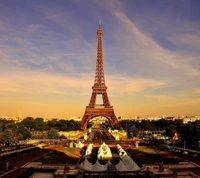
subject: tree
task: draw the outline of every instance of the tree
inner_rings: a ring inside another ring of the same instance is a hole
[[[129,127],[133,126],[134,124],[137,128],[136,123],[136,121],[128,120],[124,120],[120,121],[120,124],[122,128],[123,129],[127,131],[128,131]]]
[[[141,126],[142,130],[153,130],[154,128],[152,125],[151,121],[147,120],[142,120],[141,122]]]
[[[169,121],[165,119],[161,119],[157,121],[154,121],[154,125],[158,128],[161,129],[165,129],[171,125]]]
[[[51,128],[48,132],[47,134],[49,139],[58,139],[59,137],[58,130],[57,130],[53,128]]]
[[[35,129],[38,130],[44,130],[45,122],[44,124],[44,119],[40,117],[38,117],[34,120],[35,124]]]
[[[14,132],[13,133],[12,129],[6,128],[2,134],[1,133],[1,138],[0,138],[2,142],[6,144],[6,145],[10,145],[11,143],[18,142],[18,138]]]
[[[60,135],[59,139],[67,139],[67,137],[63,134],[61,135]]]
[[[32,117],[26,117],[25,119],[21,121],[21,125],[22,124],[30,130],[35,129],[35,125],[34,118]]]
[[[134,124],[133,126],[129,127],[127,131],[128,132],[128,136],[129,138],[136,137],[139,133],[139,129],[136,128]]]
[[[175,129],[176,131],[176,126],[174,125],[172,125],[170,126],[165,129],[166,133],[166,136],[168,136],[172,137],[172,131],[173,133]]]
[[[5,132],[3,131],[7,128],[13,129],[11,130],[16,131],[17,126],[16,125],[14,121],[12,120],[0,120],[0,131]]]
[[[196,120],[193,124],[195,124],[193,125],[200,128],[200,120]]]
[[[25,140],[29,138],[31,138],[31,134],[30,130],[23,125],[20,125],[18,129],[18,133],[22,135],[22,139]]]
[[[47,128],[48,130],[52,128],[54,128],[58,130],[59,130],[60,125],[59,124],[58,122],[60,121],[53,120],[49,120],[48,122],[47,120]]]
[[[187,142],[188,143],[192,141],[193,139],[191,136],[191,132],[193,131],[194,127],[192,123],[187,123],[189,124],[183,124],[177,127],[178,134],[179,132],[181,136],[181,146],[185,145],[184,144],[184,142]]]

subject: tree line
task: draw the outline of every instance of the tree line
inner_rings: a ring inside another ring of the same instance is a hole
[[[165,132],[165,136],[167,136],[172,137],[172,133],[175,133],[172,131],[177,131],[180,137],[180,145],[183,145],[184,142],[186,142],[188,146],[197,145],[198,143],[200,147],[200,120],[196,120],[195,122],[188,122],[187,124],[183,124],[183,120],[182,119],[172,120],[161,119],[159,120],[152,121],[148,120],[144,120],[140,121],[136,120],[125,120],[120,122],[120,127],[121,125],[122,129],[126,130],[128,134],[128,137],[138,136],[139,132],[142,131],[155,131],[164,130]]]
[[[27,117],[20,122],[15,123],[15,121],[11,120],[0,119],[0,143],[3,144],[9,145],[10,144],[17,143],[21,140],[26,140],[31,138],[35,138],[37,134],[34,133],[39,133],[39,138],[58,139],[59,137],[58,132],[61,131],[73,131],[80,130],[80,122],[77,122],[73,120],[49,120],[46,122],[44,122],[44,119],[40,117],[34,119],[33,117]],[[63,135],[59,138],[65,138]]]
[[[6,120],[0,119],[0,143],[10,144],[11,143],[15,143],[21,140],[25,140],[31,138],[48,138],[50,139],[65,138],[64,134],[60,136],[58,134],[59,131],[73,131],[80,130],[81,128],[80,122],[72,120],[48,120],[46,123],[43,118],[39,117],[34,119],[33,117],[27,117],[20,122],[15,123],[15,121],[11,120]],[[112,129],[121,129],[126,130],[129,138],[136,136],[138,136],[139,132],[144,131],[152,131],[165,130],[166,136],[171,136],[172,131],[176,131],[180,134],[181,142],[187,142],[188,145],[196,145],[200,140],[200,120],[196,120],[195,122],[190,122],[186,124],[183,124],[183,120],[179,119],[180,120],[171,120],[161,119],[156,121],[144,120],[140,121],[136,120],[124,120],[120,121],[119,125],[116,126]],[[111,127],[110,123],[106,122],[104,127]]]

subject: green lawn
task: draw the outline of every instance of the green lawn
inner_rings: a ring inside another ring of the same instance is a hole
[[[162,155],[158,152],[153,150],[154,149],[144,148],[130,148],[126,150],[127,152],[130,156],[136,163],[140,165],[145,164],[153,163],[154,162],[162,159]]]

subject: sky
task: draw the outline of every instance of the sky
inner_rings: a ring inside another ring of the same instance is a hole
[[[108,88],[107,91],[110,102],[114,109],[116,116],[132,117],[177,116],[189,116],[200,115],[200,0],[151,0],[100,0],[20,0],[16,1],[10,0],[0,0],[0,116],[15,116],[20,112],[23,117],[58,117],[62,118],[73,116],[82,117],[91,97],[94,80],[96,60],[97,36],[97,30],[100,19],[103,30],[103,50],[105,81]]]

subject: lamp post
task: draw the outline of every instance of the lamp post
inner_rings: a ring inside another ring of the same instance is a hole
[[[186,149],[186,141],[184,139],[184,149]]]

